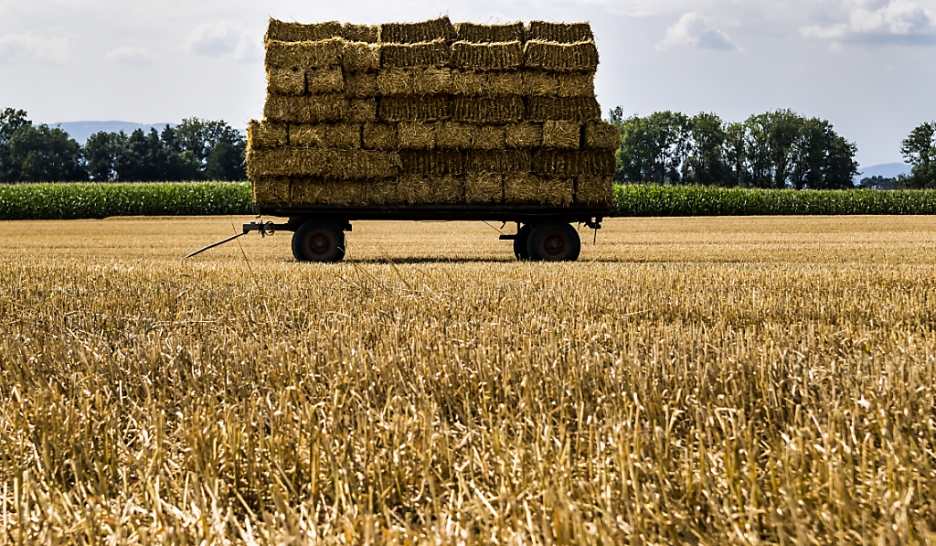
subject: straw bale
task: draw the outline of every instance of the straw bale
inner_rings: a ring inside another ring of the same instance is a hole
[[[362,126],[357,124],[337,124],[326,126],[323,143],[325,147],[336,149],[360,149],[362,142]]]
[[[489,125],[473,125],[471,128],[471,148],[485,150],[503,150],[506,146],[505,126]]]
[[[252,186],[253,202],[260,204],[273,204],[288,203],[290,200],[290,179],[283,177],[268,177],[257,179],[252,181]]]
[[[316,123],[341,121],[348,110],[348,103],[344,97],[335,95],[326,95],[295,97],[288,97],[276,95],[267,95],[263,114],[267,120],[301,123]]]
[[[503,181],[504,177],[501,173],[495,172],[472,172],[465,175],[465,202],[468,204],[500,204],[503,200]]]
[[[380,43],[394,43],[407,44],[432,41],[436,40],[451,41],[456,38],[456,32],[448,17],[444,16],[440,18],[416,23],[385,23],[380,26],[379,39]]]
[[[515,204],[565,206],[571,205],[574,195],[574,179],[569,177],[560,178],[556,177],[543,177],[527,173],[513,173],[504,176],[504,202],[510,204]]]
[[[385,96],[400,96],[415,95],[416,70],[403,68],[386,68],[379,71],[377,75],[377,85],[380,95]]]
[[[598,65],[598,51],[594,42],[579,42],[568,44],[561,44],[552,42],[530,41],[525,44],[524,51],[524,67],[532,69],[539,69],[558,72],[594,72]]]
[[[613,201],[613,175],[581,175],[576,178],[576,185],[575,200],[576,204],[590,206],[610,206]]]
[[[345,42],[343,46],[342,55],[342,65],[345,71],[353,73],[368,72],[376,70],[380,67],[380,54],[381,46],[372,43],[362,42]]]
[[[348,121],[356,123],[365,123],[377,121],[377,101],[373,98],[355,98],[348,101],[347,113],[345,119]]]
[[[466,156],[461,152],[450,150],[416,151],[410,151],[400,150],[399,155],[402,166],[402,171],[406,173],[429,174],[459,174],[465,171]]]
[[[400,148],[418,150],[427,150],[432,149],[435,145],[435,125],[431,123],[407,122],[399,124],[397,129]]]
[[[489,74],[469,71],[452,70],[452,85],[451,90],[452,94],[466,96],[473,96],[484,95],[489,87]]]
[[[530,123],[523,122],[506,125],[505,129],[506,137],[506,146],[509,148],[535,148],[542,146],[543,136],[543,128],[542,124]]]
[[[363,128],[363,144],[366,149],[391,150],[399,148],[399,141],[397,135],[397,129],[395,125],[391,125],[376,123],[366,123]]]
[[[410,205],[449,205],[463,203],[465,189],[464,178],[459,175],[450,174],[436,175],[414,174],[403,174],[398,179],[398,191],[401,199]]]
[[[312,68],[334,66],[340,66],[343,41],[340,37],[326,40],[298,42],[268,41],[266,45],[266,66],[280,68]]]
[[[584,133],[584,145],[587,149],[610,150],[617,150],[621,144],[620,130],[616,125],[603,121],[586,123]]]
[[[402,121],[438,121],[450,118],[450,103],[447,97],[422,97],[418,98],[400,97],[384,97],[379,100],[378,111],[378,116],[381,121],[397,122]]]
[[[527,150],[472,150],[467,154],[466,163],[466,171],[471,172],[494,172],[498,173],[515,172],[531,172],[532,153]]]
[[[247,164],[249,175],[251,179],[269,176],[317,176],[341,180],[390,178],[397,175],[400,167],[400,156],[394,152],[354,150],[341,150],[291,147],[272,150],[256,150],[251,152],[251,157]]]
[[[324,180],[317,177],[304,177],[295,179],[291,182],[290,197],[291,204],[324,205],[344,206],[361,203],[364,198],[364,191],[365,183],[356,180],[352,181],[342,181]]]
[[[457,122],[444,122],[436,124],[436,147],[446,149],[466,149],[471,147],[472,137],[471,125]]]
[[[524,106],[522,98],[518,96],[511,96],[500,98],[468,97],[457,97],[453,99],[452,113],[455,120],[459,121],[479,123],[508,123],[520,120],[523,116]]]
[[[267,89],[269,93],[280,95],[293,96],[299,96],[305,94],[306,88],[305,71],[298,68],[271,68],[267,70]]]
[[[557,76],[558,86],[558,96],[564,98],[587,97],[595,97],[594,82],[594,74],[590,73],[570,73],[568,74],[560,74]]]
[[[325,40],[336,37],[343,37],[342,25],[336,21],[308,24],[281,21],[271,18],[269,24],[265,38],[266,41],[300,42]]]
[[[262,149],[282,147],[288,145],[288,127],[285,123],[269,122],[259,122],[252,119],[248,125],[248,149]]]
[[[404,196],[401,194],[398,181],[394,179],[388,179],[377,181],[368,181],[363,184],[363,194],[361,204],[365,206],[400,205],[405,204]]]
[[[448,65],[450,56],[450,47],[443,41],[439,40],[431,42],[398,44],[384,43],[381,48],[381,66],[386,68],[395,67],[443,67]]]
[[[423,69],[417,69],[415,73],[415,89],[417,94],[422,95],[447,95],[451,93],[452,89],[452,76],[450,68],[441,68],[430,67]]]
[[[356,42],[378,43],[379,26],[371,25],[344,23],[342,30],[342,35],[345,40]]]
[[[560,177],[578,176],[584,174],[613,175],[616,166],[614,154],[608,151],[576,151],[542,150],[535,153],[533,157],[532,171],[540,175]]]
[[[325,146],[327,129],[329,127],[325,125],[297,124],[291,124],[288,131],[289,137],[289,143],[291,147],[310,148],[308,147],[316,148]]]
[[[581,126],[578,122],[560,121],[554,121],[550,120],[543,123],[543,133],[542,147],[547,148],[571,150],[575,150],[579,149],[581,138]]]
[[[305,76],[307,92],[312,95],[331,93],[339,93],[343,92],[345,83],[342,71],[339,67],[324,67],[322,68],[311,68],[306,70],[306,76]]]
[[[315,96],[303,97],[307,100],[308,106],[308,122],[313,123],[319,123],[334,122],[342,120],[347,114],[349,106],[348,102],[344,97],[337,95],[319,95]]]
[[[345,88],[346,96],[356,98],[371,98],[379,95],[379,90],[377,82],[377,73],[345,73]]]
[[[484,25],[472,23],[457,23],[454,25],[456,32],[456,40],[475,43],[485,43],[508,42],[515,41],[522,42],[524,39],[524,26],[522,22],[507,24]]]
[[[522,71],[522,78],[521,93],[527,96],[556,96],[559,90],[557,76],[556,74],[543,71],[536,70],[532,71]]]
[[[594,36],[591,30],[589,23],[585,22],[577,23],[558,23],[539,21],[531,21],[525,31],[525,38],[527,41],[536,40],[566,43],[570,43],[594,40]]]
[[[478,44],[461,41],[454,43],[451,47],[451,66],[455,68],[483,71],[500,70],[511,70],[518,69],[522,64],[524,55],[522,43],[518,41],[511,42]]]
[[[496,72],[488,74],[488,81],[489,85],[486,94],[493,96],[520,95],[522,86],[522,72]]]
[[[596,121],[600,119],[600,106],[595,98],[565,98],[543,97],[532,97],[527,101],[525,117],[528,121],[560,120],[584,122],[591,121]]]

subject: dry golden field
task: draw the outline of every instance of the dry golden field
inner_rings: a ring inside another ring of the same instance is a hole
[[[292,263],[287,233],[263,240],[255,234],[183,262],[181,255],[226,236],[245,218],[162,218],[0,223],[0,544],[214,544],[465,543],[505,544],[936,544],[936,219],[929,217],[849,217],[837,218],[610,219],[593,247],[588,232],[579,263],[518,263],[493,229],[481,223],[356,223],[345,263],[326,265]]]

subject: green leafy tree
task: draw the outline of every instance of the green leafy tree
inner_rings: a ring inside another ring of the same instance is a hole
[[[913,188],[936,188],[936,122],[928,122],[913,129],[906,139],[902,140],[900,150],[905,161],[912,166],[911,175],[900,178],[903,185]]]
[[[690,119],[684,114],[666,111],[652,114],[644,118],[633,116],[620,121],[622,145],[616,154],[619,162],[616,177],[618,181],[641,181],[682,183],[681,171],[691,149],[691,130]]]
[[[692,141],[692,152],[687,161],[687,168],[683,174],[687,182],[703,185],[729,185],[733,183],[731,172],[728,162],[728,152],[727,147],[729,139],[725,124],[718,115],[710,113],[701,113],[690,119],[690,133]]]
[[[29,120],[25,111],[7,108],[0,115],[0,182],[35,182],[78,181],[87,179],[87,173],[84,168],[80,145],[59,128],[51,128],[44,124],[34,127]]]
[[[93,181],[112,181],[117,179],[118,163],[127,145],[128,137],[123,131],[116,133],[102,131],[93,134],[88,138],[83,148],[83,154],[85,158],[87,171]]]
[[[175,148],[187,163],[196,163],[199,167],[199,177],[223,180],[246,180],[244,160],[246,149],[246,141],[242,134],[223,121],[209,121],[196,118],[186,118],[175,129]],[[191,152],[185,157],[185,152]]]

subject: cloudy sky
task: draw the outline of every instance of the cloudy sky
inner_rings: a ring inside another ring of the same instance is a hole
[[[268,17],[305,22],[335,20],[368,23],[421,20],[446,14],[454,21],[499,22],[535,20],[591,20],[602,57],[596,84],[603,110],[621,105],[629,116],[668,109],[692,114],[702,111],[714,112],[728,120],[742,120],[752,114],[785,107],[831,121],[839,133],[858,144],[858,160],[864,165],[900,161],[899,143],[915,125],[936,119],[936,0],[498,0],[446,2],[434,0],[265,0],[0,0],[0,106],[26,109],[33,121],[46,123],[86,120],[120,120],[146,123],[175,122],[190,116],[225,120],[238,127],[261,115],[265,81],[262,65],[262,38]]]

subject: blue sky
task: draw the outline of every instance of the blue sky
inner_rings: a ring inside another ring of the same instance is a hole
[[[840,134],[859,145],[858,159],[864,166],[900,160],[899,143],[916,125],[936,118],[936,0],[748,0],[565,0],[443,2],[428,0],[267,1],[229,0],[184,1],[178,0],[0,0],[0,106],[26,109],[34,121],[122,120],[146,123],[175,122],[190,116],[226,120],[238,127],[261,115],[265,81],[262,63],[262,37],[268,17],[307,22],[334,20],[368,23],[420,20],[446,14],[454,21],[501,22],[537,20],[591,20],[599,45],[601,63],[595,84],[604,111],[621,104],[627,114],[645,114],[666,109],[690,113],[710,111],[732,121],[772,109],[785,108],[830,120]]]

